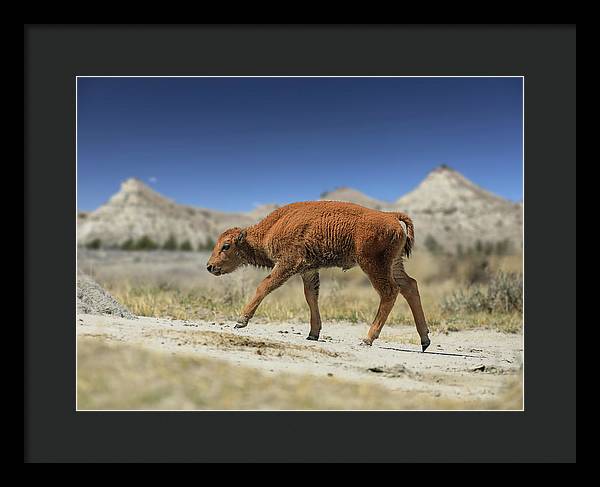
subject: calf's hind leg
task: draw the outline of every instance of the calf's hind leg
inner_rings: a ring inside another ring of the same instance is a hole
[[[430,340],[428,336],[429,331],[423,310],[418,289],[417,281],[405,272],[402,258],[398,257],[393,263],[392,272],[394,279],[400,288],[400,292],[409,304],[421,342],[423,352],[430,346]]]
[[[380,302],[378,310],[374,320],[363,343],[370,346],[374,340],[378,338],[383,327],[395,303],[399,290],[398,286],[390,274],[389,266],[382,265],[372,267],[368,266],[362,267],[365,272],[368,276],[373,286],[380,296]]]
[[[302,278],[304,286],[304,291],[305,297],[310,309],[310,332],[307,338],[309,340],[318,340],[321,329],[321,319],[318,304],[319,282],[319,274],[318,270],[314,270],[302,274]]]

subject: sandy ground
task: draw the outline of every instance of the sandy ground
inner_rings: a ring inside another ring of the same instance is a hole
[[[234,330],[234,322],[182,321],[141,317],[130,319],[117,316],[77,314],[77,336],[107,341],[123,342],[170,354],[189,355],[222,360],[234,365],[257,369],[268,375],[276,376],[281,373],[334,377],[358,383],[378,384],[394,391],[410,391],[434,398],[442,397],[463,400],[494,400],[508,383],[522,374],[522,336],[486,330],[463,331],[432,335],[432,345],[426,353],[421,353],[414,327],[402,326],[386,327],[379,340],[371,347],[360,346],[360,339],[366,332],[366,326],[342,322],[324,323],[321,338],[318,342],[307,341],[308,324],[304,323],[279,323],[251,322],[247,328]]]

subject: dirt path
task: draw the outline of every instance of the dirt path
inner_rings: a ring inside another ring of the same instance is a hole
[[[172,354],[188,354],[227,361],[232,364],[258,369],[274,376],[282,372],[334,377],[341,379],[382,385],[392,390],[417,392],[433,397],[444,397],[465,400],[493,399],[509,380],[521,375],[522,355],[522,336],[483,330],[463,331],[447,334],[432,334],[432,347],[425,353],[420,353],[413,327],[389,327],[372,347],[359,346],[360,339],[366,330],[364,326],[348,323],[325,323],[320,342],[305,341],[307,325],[290,323],[252,323],[246,328],[234,331],[232,322],[219,323],[180,321],[140,317],[132,320],[118,317],[81,314],[77,316],[77,336],[95,337],[102,340],[125,342]]]

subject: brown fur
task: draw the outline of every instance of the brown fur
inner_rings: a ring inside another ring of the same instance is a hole
[[[246,305],[238,322],[238,327],[246,326],[262,300],[272,291],[280,286],[295,274],[300,274],[303,280],[305,296],[311,312],[311,329],[308,339],[318,339],[321,327],[318,305],[319,275],[318,269],[326,267],[339,267],[346,269],[359,265],[369,278],[381,300],[377,314],[364,342],[370,345],[379,335],[399,293],[403,295],[410,305],[424,350],[429,344],[428,331],[421,305],[416,281],[405,273],[403,263],[403,256],[409,256],[414,242],[414,227],[412,221],[406,214],[399,212],[385,212],[369,209],[355,204],[331,201],[294,203],[277,209],[257,224],[246,229],[234,228],[227,230],[219,237],[207,265],[208,270],[216,275],[228,274],[243,265],[265,266],[273,270],[260,284],[253,299]],[[407,225],[405,231],[400,221]],[[222,250],[226,243],[230,248]]]

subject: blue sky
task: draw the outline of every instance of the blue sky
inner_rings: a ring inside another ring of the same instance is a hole
[[[317,199],[321,192],[348,185],[378,199],[393,200],[414,188],[434,167],[445,163],[487,189],[512,200],[522,199],[522,78],[78,78],[78,210],[95,210],[119,189],[120,182],[133,176],[180,203],[229,211],[248,211],[258,204],[274,202],[279,203]]]

